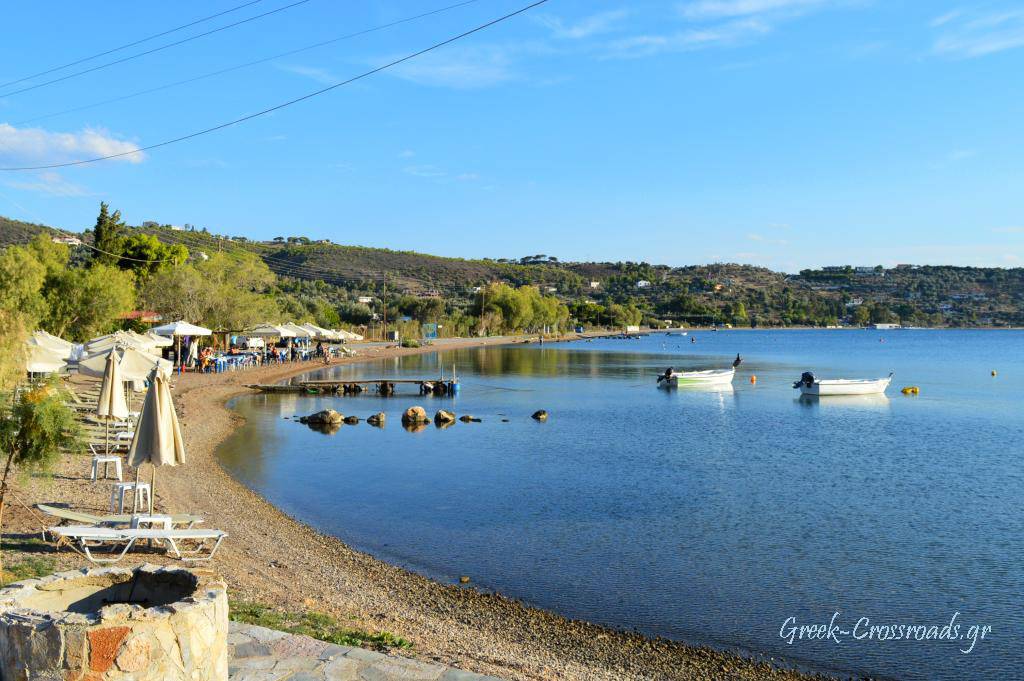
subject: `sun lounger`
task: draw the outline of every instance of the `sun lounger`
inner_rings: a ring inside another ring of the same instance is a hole
[[[187,561],[208,561],[212,559],[227,533],[219,530],[136,528],[120,528],[89,526],[59,526],[49,528],[48,532],[60,541],[76,542],[88,560],[94,563],[115,563],[121,560],[138,541],[153,540],[166,543],[169,549],[177,558]],[[110,552],[107,557],[95,556],[92,550],[100,547],[110,547]],[[196,542],[196,548],[191,550],[183,550],[178,546],[179,542]],[[121,544],[125,544],[119,553],[117,548]]]
[[[35,508],[45,513],[61,520],[82,525],[105,526],[131,525],[133,516],[129,514],[101,515],[38,503]],[[185,529],[192,529],[194,525],[203,522],[203,517],[195,515],[179,514],[170,516],[172,526],[185,526]]]

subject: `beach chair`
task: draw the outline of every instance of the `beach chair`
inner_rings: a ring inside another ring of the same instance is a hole
[[[228,535],[221,530],[146,528],[121,528],[87,525],[85,526],[56,526],[48,529],[48,533],[57,539],[58,544],[63,542],[76,543],[89,561],[98,564],[111,564],[119,562],[138,541],[154,540],[165,544],[174,556],[184,561],[199,562],[212,560],[221,543]],[[93,549],[109,547],[110,551],[106,556],[95,555]],[[195,542],[195,549],[182,549],[178,544],[187,542]],[[123,548],[118,551],[118,546],[123,544]]]
[[[59,519],[64,522],[73,523],[78,525],[111,526],[128,526],[132,524],[134,518],[138,517],[131,514],[105,514],[101,515],[84,511],[44,504],[36,504],[35,508],[46,514]],[[202,523],[204,517],[190,514],[176,514],[168,516],[171,525],[184,529],[192,529],[194,525]]]

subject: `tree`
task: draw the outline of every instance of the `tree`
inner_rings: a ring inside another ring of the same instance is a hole
[[[0,253],[0,279],[3,283],[0,287],[0,308],[13,315],[24,315],[24,322],[33,327],[44,311],[45,304],[41,292],[47,273],[45,265],[39,261],[31,249],[23,246],[12,246]]]
[[[117,264],[123,269],[132,270],[141,275],[145,276],[166,268],[181,265],[186,261],[189,255],[188,249],[184,245],[178,244],[164,244],[154,235],[141,233],[132,235],[123,240],[120,260]]]
[[[3,516],[11,473],[16,469],[22,472],[48,470],[58,458],[61,451],[77,448],[79,441],[79,427],[72,411],[66,404],[66,396],[57,379],[53,378],[26,390],[5,392],[0,399],[0,449],[5,456],[0,484],[0,534],[2,529]]]
[[[871,310],[869,306],[862,304],[856,308],[853,318],[855,323],[860,326],[866,326],[871,320]]]
[[[155,272],[143,285],[141,299],[146,307],[172,319],[184,319],[216,329],[240,330],[264,321],[275,321],[282,313],[271,292],[277,278],[259,257],[253,254],[230,256],[225,253],[214,253],[208,260]]]
[[[95,264],[87,269],[69,269],[47,279],[44,289],[46,312],[40,325],[56,335],[79,341],[114,331],[122,315],[133,309],[135,300],[135,282],[133,274],[114,267],[101,264]]]
[[[117,265],[123,252],[126,226],[122,221],[120,211],[116,211],[112,214],[109,213],[109,207],[107,203],[101,202],[99,214],[93,232],[93,245],[95,249],[92,255],[92,264]]]

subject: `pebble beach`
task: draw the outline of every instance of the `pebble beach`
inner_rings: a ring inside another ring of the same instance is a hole
[[[206,527],[222,529],[230,534],[211,566],[227,580],[231,599],[263,603],[285,611],[322,611],[370,631],[388,631],[414,643],[402,655],[508,679],[788,679],[809,678],[787,664],[613,630],[535,609],[500,594],[477,591],[472,584],[441,584],[358,551],[292,518],[232,478],[217,462],[216,448],[237,426],[241,419],[225,406],[228,399],[248,391],[245,384],[277,382],[318,367],[309,362],[218,374],[175,375],[173,392],[187,447],[186,465],[159,470],[155,491],[157,509],[203,515]],[[38,556],[56,557],[60,569],[86,565],[84,558],[69,549],[57,552],[33,539],[47,521],[29,506],[54,502],[105,513],[109,498],[108,486],[88,482],[88,456],[66,456],[53,477],[20,480],[6,520],[5,560],[10,563]],[[415,349],[362,347],[358,356],[335,361],[347,363],[436,351],[429,347]],[[506,338],[451,340],[443,348],[512,342]],[[159,551],[132,556],[139,562],[170,562]],[[95,387],[96,383],[75,377],[70,384],[80,395]]]

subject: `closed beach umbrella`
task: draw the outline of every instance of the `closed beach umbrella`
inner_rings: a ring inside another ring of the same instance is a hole
[[[96,413],[98,418],[105,422],[105,452],[109,454],[109,424],[111,420],[126,419],[130,413],[125,398],[122,374],[120,370],[120,362],[116,353],[111,352],[107,355]]]
[[[136,470],[136,482],[139,477],[139,468],[147,462],[153,466],[150,491],[151,513],[157,466],[174,466],[184,463],[185,452],[183,439],[170,392],[170,372],[156,368],[149,376],[150,383],[129,452],[129,462]]]

